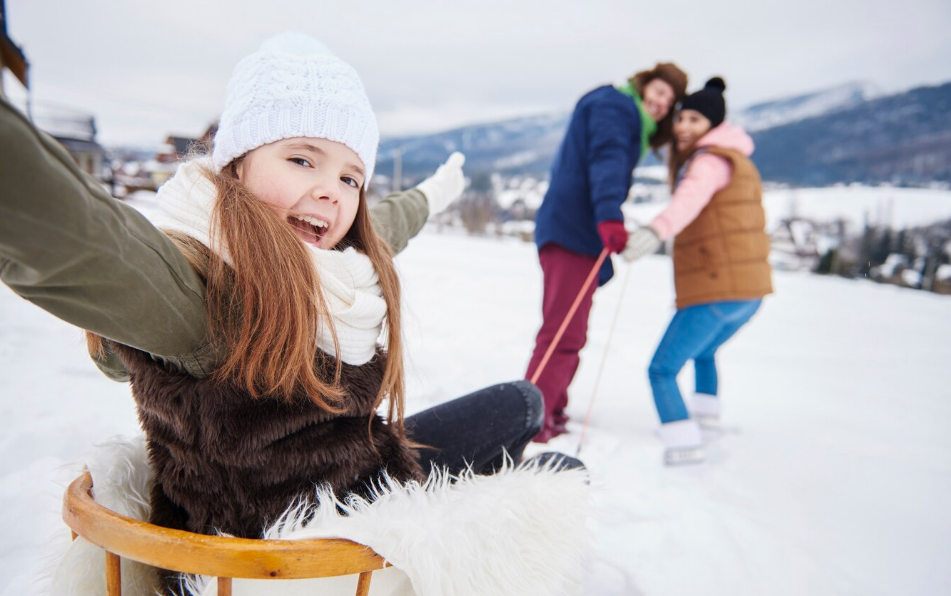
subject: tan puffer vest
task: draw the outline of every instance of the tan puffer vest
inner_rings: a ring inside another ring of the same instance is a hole
[[[712,147],[707,152],[729,159],[732,166],[732,179],[725,188],[715,194],[699,216],[675,238],[673,255],[677,309],[681,309],[694,305],[713,302],[758,299],[772,292],[771,268],[768,262],[770,242],[765,230],[765,214],[762,204],[762,188],[759,173],[751,160],[738,151]]]

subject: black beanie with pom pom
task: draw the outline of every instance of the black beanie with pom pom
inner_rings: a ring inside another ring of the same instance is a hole
[[[716,127],[724,121],[726,109],[723,94],[727,86],[721,77],[713,77],[707,81],[703,89],[687,96],[683,99],[680,109],[694,110],[704,115],[711,123],[711,127]]]

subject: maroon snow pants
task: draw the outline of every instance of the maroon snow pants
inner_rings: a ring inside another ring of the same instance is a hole
[[[536,345],[526,373],[526,379],[531,379],[598,258],[572,252],[553,244],[547,244],[538,251],[543,274],[543,301],[542,308],[543,322],[536,338]],[[545,406],[545,421],[543,429],[537,438],[545,442],[552,436],[556,418],[561,417],[568,402],[567,389],[575,374],[580,362],[579,351],[585,346],[589,315],[597,282],[591,284],[544,369],[536,384],[543,394]]]

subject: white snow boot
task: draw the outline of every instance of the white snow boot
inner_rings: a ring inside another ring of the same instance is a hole
[[[659,431],[660,437],[665,446],[664,461],[667,466],[704,462],[705,456],[699,424],[694,420],[688,419],[662,424]]]
[[[720,400],[717,396],[703,393],[697,393],[693,395],[691,402],[691,417],[697,421],[701,428],[709,430],[718,430],[720,427]]]

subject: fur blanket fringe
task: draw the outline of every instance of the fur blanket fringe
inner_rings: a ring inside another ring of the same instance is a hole
[[[436,471],[424,482],[401,486],[384,478],[371,502],[355,497],[340,502],[327,487],[316,487],[312,500],[291,504],[279,520],[264,531],[265,538],[289,540],[342,537],[370,547],[395,567],[373,573],[370,596],[418,596],[579,595],[582,590],[582,569],[586,538],[585,522],[588,511],[588,476],[585,470],[554,471],[550,466],[508,463],[501,472],[487,477],[468,472],[456,477]],[[147,463],[144,437],[131,439],[117,438],[97,447],[86,460],[94,482],[94,498],[102,505],[129,517],[147,520],[149,487],[153,479]],[[56,563],[48,594],[74,596],[105,594],[104,551],[80,538],[71,543]],[[233,596],[328,594],[353,596],[357,576],[309,580],[234,580]],[[153,570],[143,564],[122,560],[123,596],[152,596],[157,581]],[[216,596],[216,583],[208,578],[185,577],[182,586],[193,596]]]

